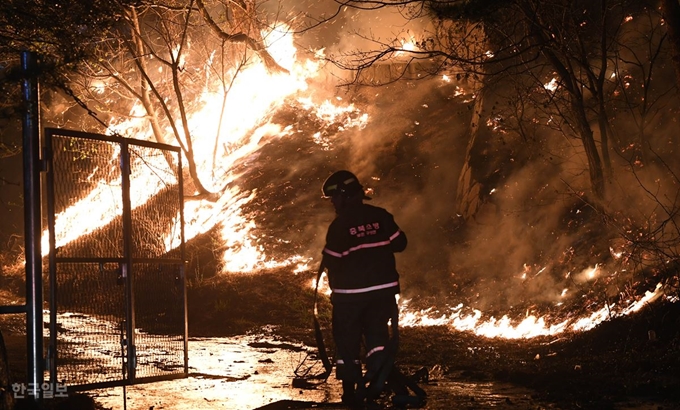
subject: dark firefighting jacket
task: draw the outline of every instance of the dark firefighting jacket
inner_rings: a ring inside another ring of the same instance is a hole
[[[326,237],[326,244],[323,250],[323,263],[328,271],[329,283],[334,295],[363,293],[383,289],[389,289],[395,293],[399,293],[399,275],[396,269],[394,253],[403,251],[407,244],[406,236],[397,225],[392,214],[382,208],[362,203],[344,210],[330,225]]]

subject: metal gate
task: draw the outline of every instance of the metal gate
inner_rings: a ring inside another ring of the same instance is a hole
[[[50,381],[73,390],[80,390],[184,377],[188,375],[186,284],[184,272],[184,227],[181,153],[179,148],[168,145],[111,136],[48,128],[45,132],[47,175],[46,182],[48,237],[43,239],[43,249],[49,249],[49,329],[48,368]]]

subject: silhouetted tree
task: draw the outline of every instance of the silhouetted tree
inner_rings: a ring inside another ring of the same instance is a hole
[[[376,49],[363,50],[332,57],[341,67],[355,70],[355,81],[361,82],[361,72],[398,54],[407,54],[409,65],[428,59],[442,62],[436,66],[437,71],[454,70],[470,78],[478,78],[480,84],[499,83],[499,78],[521,77],[525,80],[510,80],[517,84],[524,83],[525,88],[515,90],[526,95],[525,102],[534,103],[533,112],[550,110],[550,115],[560,118],[562,133],[579,139],[587,159],[591,192],[595,198],[604,198],[606,177],[611,176],[610,107],[611,93],[617,88],[614,63],[621,58],[621,39],[631,18],[641,15],[651,16],[655,28],[662,25],[659,14],[654,16],[657,3],[622,0],[540,2],[531,0],[474,0],[462,2],[438,1],[339,1],[342,7],[373,9],[388,7],[401,7],[404,14],[413,18],[428,15],[434,18],[438,31],[417,41],[415,50],[402,47],[400,43],[375,40]],[[464,171],[460,188],[465,192],[478,192],[470,185],[478,183]],[[663,37],[652,40],[660,53],[663,49]],[[477,111],[484,108],[477,102]],[[480,97],[485,94],[480,86]],[[474,118],[477,130],[480,126]]]

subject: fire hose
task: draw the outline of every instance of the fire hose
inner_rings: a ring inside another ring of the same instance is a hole
[[[325,381],[332,371],[333,366],[327,354],[320,324],[318,318],[318,289],[320,280],[324,270],[324,264],[320,263],[317,275],[315,287],[314,298],[313,317],[315,337],[320,360],[321,360],[325,370],[321,375]]]
[[[293,380],[293,387],[308,387],[314,384],[308,383],[310,379],[320,380],[320,383],[325,382],[332,372],[333,366],[328,356],[320,324],[318,318],[318,291],[319,285],[324,269],[323,263],[320,263],[317,274],[314,293],[313,320],[314,333],[317,346],[317,351],[318,357],[321,361],[324,369],[322,373],[314,375],[310,375],[311,368],[302,369],[306,359],[298,365],[295,371],[296,376]]]

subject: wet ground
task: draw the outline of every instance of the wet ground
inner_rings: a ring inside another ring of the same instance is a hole
[[[593,331],[557,338],[510,341],[483,338],[436,327],[405,328],[401,333],[400,360],[411,366],[405,372],[425,369],[429,378],[418,383],[427,394],[426,410],[475,409],[522,410],[526,409],[659,410],[680,409],[678,368],[680,305],[668,304],[649,311],[646,317],[617,319],[603,324]],[[264,326],[257,333],[235,336],[190,338],[189,343],[189,377],[169,381],[86,391],[88,399],[93,398],[98,409],[158,409],[195,410],[203,409],[268,410],[325,408],[340,409],[340,386],[333,376],[314,388],[300,388],[293,385],[297,366],[316,350],[306,342],[291,342],[304,339],[285,337],[278,326]],[[98,374],[109,374],[103,364],[120,357],[120,352],[76,324],[88,319],[102,332],[113,329],[105,322],[80,314],[78,322],[61,318],[60,337],[79,358],[86,368],[97,366]],[[16,380],[26,379],[15,370],[25,369],[26,337],[15,331],[22,326],[5,322],[2,328]],[[176,372],[177,353],[149,345],[146,352],[137,351],[147,367]],[[48,408],[91,410],[95,407],[53,407]],[[314,361],[306,361],[317,366],[310,373],[321,372],[321,365]],[[649,329],[656,329],[654,341],[648,340]],[[384,409],[395,408],[386,401]],[[149,337],[143,340],[166,340]],[[95,375],[90,368],[86,374]],[[89,337],[80,337],[84,331]]]
[[[340,404],[341,386],[332,374],[324,383],[312,380],[301,387],[292,383],[298,376],[319,374],[324,370],[315,356],[316,349],[298,342],[288,342],[265,327],[262,333],[241,336],[193,338],[189,339],[189,375],[185,378],[120,387],[83,391],[101,408],[111,409],[188,410],[212,409],[251,410],[260,409],[275,410],[280,409],[345,408]],[[558,408],[548,403],[537,402],[530,390],[507,383],[470,381],[459,375],[441,370],[438,366],[420,368],[420,386],[427,394],[427,401],[423,409],[440,410],[457,408],[478,409],[533,409]],[[77,380],[92,382],[120,379],[120,354],[109,336],[115,326],[107,321],[86,315],[69,313],[60,316],[60,339],[67,343],[77,365],[64,367],[64,374]],[[10,362],[15,371],[25,369],[25,336],[12,332],[6,339]],[[148,347],[155,352],[149,361],[160,369],[165,370],[178,360],[177,352],[157,348]],[[75,369],[92,377],[83,378],[71,373]],[[386,397],[381,408],[394,408]],[[108,337],[102,338],[91,332],[93,327]],[[146,352],[139,350],[140,356],[145,357]],[[16,379],[24,379],[19,375],[15,372]],[[91,325],[83,326],[84,319]]]
[[[313,348],[268,338],[260,335],[223,338],[198,338],[190,340],[190,375],[184,379],[129,386],[125,388],[126,401],[123,397],[124,387],[96,390],[88,392],[103,407],[113,409],[139,409],[208,410],[219,409],[242,410],[327,409],[347,409],[340,402],[341,386],[334,376],[314,388],[304,389],[292,387],[296,368]],[[427,392],[427,403],[421,408],[427,410],[449,410],[456,409],[479,410],[489,409],[506,410],[571,409],[580,407],[542,401],[537,393],[526,388],[509,383],[494,381],[475,381],[460,373],[443,373],[436,367],[428,369],[429,381],[418,384]],[[667,410],[680,409],[680,404],[650,400],[627,400],[606,409],[619,410]],[[385,404],[380,408],[387,409],[398,408],[390,404]]]
[[[190,340],[190,373],[188,378],[125,387],[127,401],[123,397],[124,387],[95,390],[90,392],[97,402],[106,408],[198,410],[203,409],[228,409],[233,410],[307,408],[343,408],[340,404],[341,387],[334,376],[314,388],[294,388],[293,383],[296,368],[312,349],[304,346],[255,336],[229,338],[202,338]],[[436,369],[431,369],[429,382],[420,384],[429,397],[423,409],[532,409],[557,408],[547,403],[538,403],[532,397],[532,391],[505,383],[486,382],[482,383],[459,380],[450,375],[438,375]]]
[[[332,375],[327,381],[312,388],[298,388],[293,386],[297,366],[315,349],[301,344],[288,342],[275,335],[260,334],[233,337],[191,338],[189,344],[189,376],[185,378],[130,386],[85,391],[86,395],[94,399],[97,409],[202,410],[222,409],[241,410],[328,409],[347,409],[340,404],[341,386]],[[545,392],[535,391],[512,383],[495,380],[476,380],[461,372],[444,371],[437,366],[426,368],[430,380],[418,384],[427,394],[427,401],[424,410],[478,409],[520,410],[601,408],[591,406],[547,401]],[[680,405],[672,400],[630,398],[602,408],[614,410],[667,410],[680,409]],[[25,340],[18,334],[9,338],[10,358],[16,358],[16,349],[25,346]],[[321,365],[309,359],[306,363],[318,366],[311,369],[312,374],[321,370]],[[382,409],[397,408],[386,402]]]

